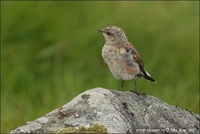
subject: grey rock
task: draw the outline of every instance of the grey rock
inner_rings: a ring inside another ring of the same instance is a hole
[[[94,124],[98,124],[105,127],[107,129],[107,133],[172,133],[199,133],[200,127],[200,116],[190,111],[181,109],[181,108],[175,106],[171,106],[163,102],[158,99],[143,93],[131,92],[130,91],[126,92],[105,89],[103,88],[93,88],[95,89],[88,90],[80,94],[68,103],[61,107],[39,118],[34,121],[26,123],[25,125],[17,128],[9,133],[50,133],[69,127],[77,129],[84,126],[86,128],[90,127]]]

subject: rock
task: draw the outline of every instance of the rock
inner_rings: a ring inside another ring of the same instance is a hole
[[[19,127],[9,133],[48,133],[83,133],[87,132],[92,133],[147,133],[179,133],[199,133],[200,125],[199,127],[200,120],[200,116],[190,111],[181,109],[181,108],[175,106],[171,106],[163,102],[158,99],[143,93],[133,92],[129,91],[125,92],[113,90],[109,90],[101,88],[96,88],[89,90],[85,91],[63,106],[39,118],[34,121],[27,123],[23,126]]]

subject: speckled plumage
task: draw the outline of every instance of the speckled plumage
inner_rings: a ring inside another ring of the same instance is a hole
[[[144,68],[144,65],[139,54],[135,48],[128,40],[123,30],[120,28],[116,26],[108,26],[107,28],[99,30],[101,32],[102,32],[106,42],[102,50],[102,56],[104,60],[107,64],[111,72],[116,79],[129,80],[135,79],[135,76],[144,77],[144,78],[153,82],[155,82],[155,81]],[[122,85],[123,87],[123,82]]]

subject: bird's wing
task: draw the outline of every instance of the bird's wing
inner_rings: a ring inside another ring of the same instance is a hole
[[[140,77],[142,76],[146,79],[154,82],[156,81],[150,76],[148,72],[146,72],[144,68],[144,64],[139,54],[133,45],[129,43],[129,44],[125,46],[126,51],[130,53],[132,55],[133,59],[132,60],[138,64],[141,72],[141,73],[137,75]]]
[[[139,54],[133,45],[129,44],[125,46],[124,47],[126,51],[127,52],[131,54],[133,58],[132,60],[138,64],[140,68],[144,68],[144,64]]]

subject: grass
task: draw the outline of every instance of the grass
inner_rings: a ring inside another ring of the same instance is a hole
[[[138,90],[154,96],[171,105],[176,105],[184,109],[188,109],[199,114],[199,27],[199,11],[198,2],[191,2],[187,1],[177,2],[145,2],[147,1],[127,2],[90,2],[72,2],[68,1],[56,2],[46,2],[42,1],[38,2],[31,1],[27,2],[17,1],[3,1],[1,7],[1,93],[1,132],[8,132],[26,123],[25,122],[33,120],[63,105],[83,91],[96,87],[101,87],[113,89],[119,89],[121,81],[113,78],[107,66],[103,61],[101,54],[102,47],[105,42],[103,36],[96,30],[111,25],[116,25],[124,29],[131,43],[133,43],[139,52],[145,64],[145,68],[156,79],[157,84],[148,82],[143,79],[137,79],[137,84]],[[134,86],[134,81],[127,81],[123,90],[131,90]]]

